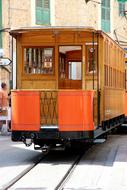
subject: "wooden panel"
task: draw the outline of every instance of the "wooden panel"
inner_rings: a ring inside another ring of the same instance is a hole
[[[38,43],[43,43],[41,44],[46,43],[54,43],[55,41],[55,36],[51,35],[48,35],[44,34],[46,35],[40,34],[41,35],[36,34],[38,35],[23,35],[22,38],[22,43],[25,44],[29,44],[29,42],[32,42],[33,44]]]
[[[124,105],[125,95],[124,90],[118,89],[105,88],[104,92],[105,96],[105,120],[110,119],[114,117],[116,117],[120,115],[124,114]]]
[[[72,80],[67,79],[63,80],[59,80],[59,89],[81,89],[82,87],[82,81],[80,80]]]
[[[27,80],[26,80],[22,81],[22,83],[21,88],[24,89],[56,89],[57,85],[56,87],[56,81],[51,81],[50,80],[46,81],[48,80],[44,81],[40,80],[36,81],[32,80],[33,81]]]
[[[66,54],[66,59],[67,63],[69,61],[81,61],[82,59],[82,51],[80,50],[75,50],[71,51],[68,51]]]
[[[93,38],[92,34],[93,36],[92,32],[77,32],[77,38],[79,43],[87,43],[85,42],[90,43],[92,43],[92,38]],[[95,41],[96,43],[96,38]]]
[[[72,43],[72,45],[75,41],[75,36],[73,32],[72,33],[68,32],[70,33],[60,33],[57,37],[57,42],[60,43]]]

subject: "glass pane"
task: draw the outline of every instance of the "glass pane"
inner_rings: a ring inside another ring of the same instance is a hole
[[[81,62],[69,62],[69,79],[76,80],[81,80]]]
[[[25,48],[24,51],[24,67],[25,73],[30,74],[53,74],[53,48]]]

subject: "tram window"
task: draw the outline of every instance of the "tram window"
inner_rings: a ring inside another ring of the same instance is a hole
[[[63,79],[80,80],[81,80],[82,76],[82,50],[81,46],[59,46],[59,78],[63,80]]]
[[[53,74],[53,48],[24,48],[24,69],[25,73],[30,74]]]
[[[88,74],[95,72],[96,72],[96,68],[97,58],[97,53],[96,48],[95,46],[94,50],[92,46],[87,46],[87,73],[90,73]]]

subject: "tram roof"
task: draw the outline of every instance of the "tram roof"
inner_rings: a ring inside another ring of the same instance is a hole
[[[22,33],[33,32],[42,30],[43,31],[49,31],[47,30],[56,31],[84,31],[93,32],[97,32],[97,30],[96,30],[92,27],[86,26],[88,27],[82,26],[37,26],[37,27],[35,26],[33,27],[27,27],[15,28],[10,30],[10,34],[13,36],[14,34],[14,36]]]
[[[116,43],[121,49],[123,49],[118,43],[111,38],[108,34],[101,30],[97,30],[92,27],[88,26],[34,26],[32,27],[27,27],[13,28],[9,31],[10,35],[11,35],[16,38],[17,35],[30,32],[48,31],[56,32],[59,31],[75,31],[75,32],[77,31],[82,32],[80,31],[92,32],[101,34],[101,36],[106,36]]]

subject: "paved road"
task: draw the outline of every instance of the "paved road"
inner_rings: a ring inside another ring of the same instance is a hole
[[[126,181],[127,173],[127,135],[113,135],[108,137],[108,139],[105,143],[101,144],[95,145],[84,155],[79,164],[73,172],[71,178],[67,182],[64,188],[66,190],[123,190],[127,190],[127,179]],[[68,170],[76,156],[75,154],[73,155],[60,152],[55,152],[41,161],[40,163],[12,187],[9,189],[49,189],[53,190],[64,174]],[[2,137],[1,135],[0,140],[0,190],[7,183],[13,179],[17,175],[26,168],[33,163],[36,157],[41,154],[33,150],[33,148],[25,148],[24,144],[18,143],[19,144],[10,142],[10,137]]]
[[[57,152],[52,152],[42,159],[42,161],[34,168],[9,189],[30,189],[28,190],[35,189],[49,189],[53,190],[58,184],[62,179],[71,166],[74,161],[77,157],[77,153],[73,152],[68,153],[63,151],[55,151]],[[6,137],[0,136],[0,186],[0,190],[1,190],[5,189],[6,185],[11,181],[18,175],[27,168],[34,163],[35,159],[42,155],[40,152],[34,151],[33,147],[30,147],[26,148],[24,144],[11,142],[10,137]]]
[[[20,143],[15,143],[11,141],[11,137],[9,136],[0,136],[0,189],[4,189],[5,185],[7,184],[11,181],[18,175],[27,168],[34,163],[34,162],[41,154],[40,152],[34,151],[33,147],[26,148],[24,144]]]
[[[93,146],[89,151],[81,160],[79,164],[76,168],[72,176],[69,180],[64,188],[66,190],[119,190],[127,190],[127,135],[113,135],[115,136],[110,136],[106,142],[105,143]]]

